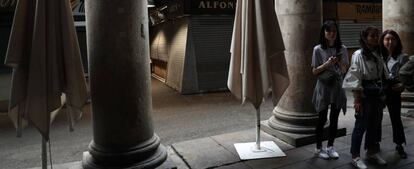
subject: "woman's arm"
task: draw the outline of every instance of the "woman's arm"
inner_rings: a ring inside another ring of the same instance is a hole
[[[317,67],[312,69],[313,76],[314,75],[318,75],[324,71],[331,65],[332,65],[329,61],[328,59],[328,61]]]

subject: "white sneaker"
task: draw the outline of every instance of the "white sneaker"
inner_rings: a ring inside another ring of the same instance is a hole
[[[357,158],[352,159],[352,163],[356,168],[361,169],[367,169],[367,167],[360,157],[355,157]]]
[[[315,156],[316,156],[323,159],[329,159],[329,155],[327,154],[326,150],[322,148],[323,149],[315,149]]]
[[[385,165],[388,163],[377,153],[372,155],[367,155],[368,158],[376,162],[377,164],[381,165]]]
[[[334,159],[338,159],[339,157],[339,155],[335,150],[333,146],[331,146],[327,148],[327,153],[330,158]]]

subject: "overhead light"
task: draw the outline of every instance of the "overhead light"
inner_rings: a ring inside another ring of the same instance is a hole
[[[155,3],[154,0],[147,0],[148,3],[147,6],[149,8],[155,7]]]

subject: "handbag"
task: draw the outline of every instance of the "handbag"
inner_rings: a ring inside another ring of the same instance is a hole
[[[318,75],[318,77],[319,81],[320,81],[324,84],[329,86],[334,84],[336,80],[336,75],[333,71],[329,70],[326,70],[324,71]]]
[[[380,96],[384,94],[384,88],[382,83],[381,80],[363,80],[362,82],[363,92],[366,96],[371,97],[375,97]]]

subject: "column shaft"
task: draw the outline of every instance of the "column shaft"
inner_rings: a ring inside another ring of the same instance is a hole
[[[313,94],[315,79],[311,71],[311,63],[313,47],[318,43],[320,28],[322,17],[321,4],[321,0],[312,1],[306,0],[299,0],[295,1],[287,0],[276,0],[275,6],[279,21],[286,49],[285,53],[288,69],[290,81],[290,85],[280,100],[273,112],[273,116],[268,120],[268,125],[274,129],[281,131],[290,133],[303,134],[314,133],[314,125],[318,117],[314,110],[311,100]]]
[[[396,31],[400,35],[404,49],[403,49],[405,53],[412,55],[414,54],[414,1],[410,0],[383,0],[382,10],[383,18],[383,30],[392,29]]]
[[[160,144],[160,140],[154,133],[151,116],[152,111],[151,86],[149,67],[149,49],[148,32],[147,1],[131,0],[114,1],[110,0],[87,0],[86,5],[86,22],[91,94],[92,105],[93,139],[89,147],[89,152],[84,153],[83,168],[154,168],[164,162],[166,158],[166,151]]]
[[[410,55],[414,55],[414,1],[410,0],[397,0],[399,1],[391,0],[383,0],[382,10],[383,18],[383,30],[392,29],[396,31],[399,35],[401,39],[403,47],[403,52]],[[403,108],[413,108],[414,92],[404,92],[402,95],[403,102],[402,105]]]

